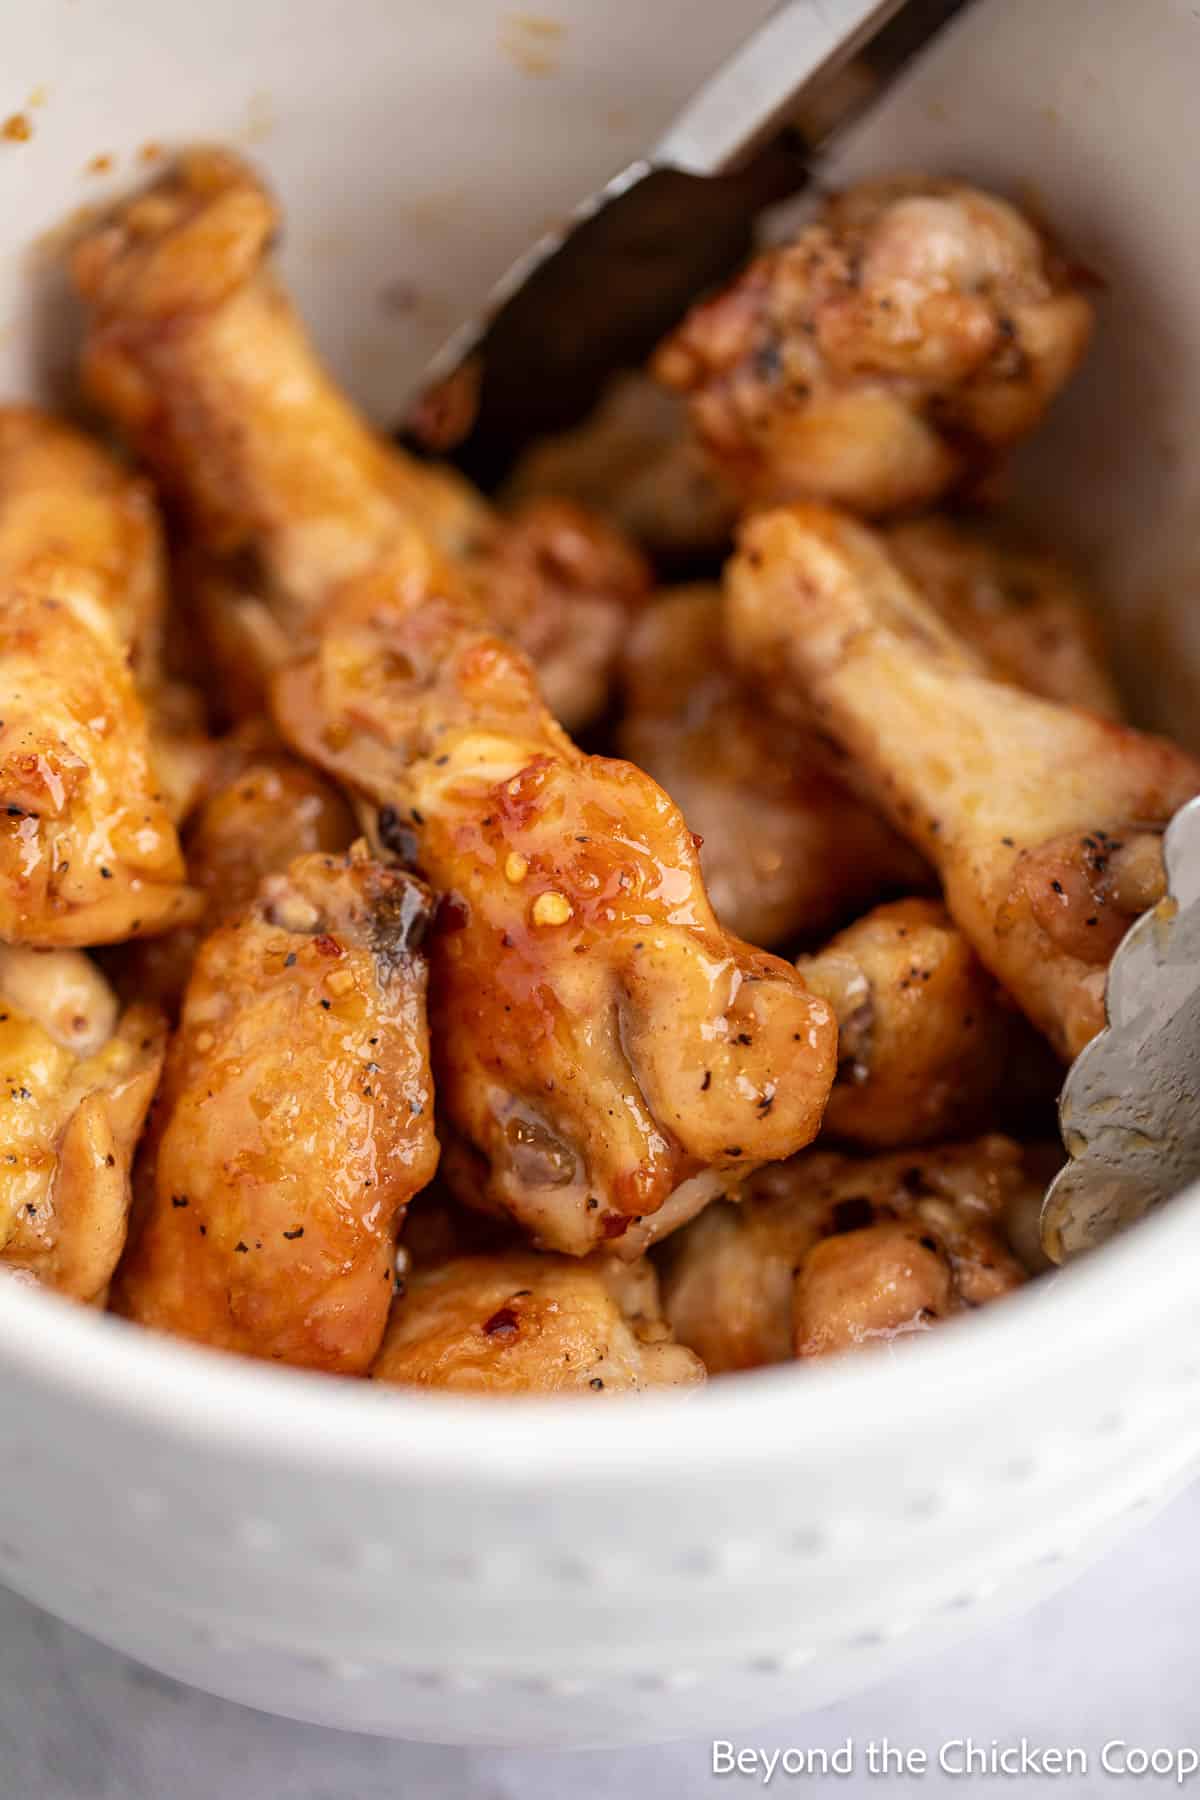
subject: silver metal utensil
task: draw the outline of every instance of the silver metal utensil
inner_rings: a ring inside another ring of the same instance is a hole
[[[1107,1027],[1079,1054],[1068,1073],[1058,1107],[1063,1138],[1070,1159],[1049,1187],[1042,1213],[1042,1245],[1055,1263],[1095,1247],[1178,1192],[1200,1174],[1200,801],[1198,797],[1177,812],[1163,839],[1168,896],[1131,926],[1110,963],[1106,989]]]
[[[401,429],[412,444],[448,455],[481,486],[493,487],[527,443],[582,419],[615,371],[637,365],[702,292],[733,272],[751,250],[755,219],[764,207],[795,193],[809,181],[816,156],[970,0],[787,0],[698,93],[648,157],[629,166],[576,209],[561,228],[542,237],[503,275],[479,315],[461,326],[432,361]]]

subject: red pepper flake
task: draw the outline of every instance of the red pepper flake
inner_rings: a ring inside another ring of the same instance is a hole
[[[607,1239],[615,1239],[623,1236],[629,1228],[632,1221],[629,1216],[613,1213],[608,1213],[602,1222],[603,1236]]]
[[[516,1336],[519,1330],[519,1321],[516,1313],[509,1305],[498,1309],[484,1324],[482,1328],[486,1336],[509,1339]]]
[[[325,957],[340,957],[343,953],[342,948],[334,937],[328,934],[321,934],[313,938],[313,946],[317,953]]]

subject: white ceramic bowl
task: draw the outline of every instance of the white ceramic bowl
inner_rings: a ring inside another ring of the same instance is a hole
[[[741,1378],[685,1401],[500,1404],[432,1399],[271,1370],[169,1343],[7,1283],[0,1297],[0,1577],[64,1618],[170,1674],[261,1707],[346,1727],[464,1742],[582,1744],[741,1728],[830,1699],[1048,1589],[1168,1495],[1200,1458],[1200,1318],[1194,1276],[1200,1200],[1192,1194],[1091,1262],[900,1354]],[[208,0],[204,8],[44,0],[6,19],[1,111],[28,112],[33,138],[0,142],[0,391],[55,393],[69,367],[72,321],[55,255],[57,223],[131,179],[142,144],[218,138],[250,145],[279,185],[291,221],[285,267],[328,352],[360,399],[387,419],[426,352],[536,227],[642,146],[764,6],[683,0],[543,0],[561,31],[479,0]],[[1027,464],[1030,499],[1098,562],[1127,666],[1163,721],[1187,730],[1200,660],[1191,530],[1200,467],[1186,452],[1200,417],[1200,252],[1189,196],[1200,30],[1195,8],[1163,0],[991,0],[972,14],[845,153],[855,168],[924,164],[1031,189],[1107,283],[1099,350]]]

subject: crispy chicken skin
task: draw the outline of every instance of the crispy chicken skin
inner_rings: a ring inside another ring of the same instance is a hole
[[[925,1330],[944,1318],[982,1305],[1020,1287],[1027,1272],[1009,1247],[1008,1230],[1040,1205],[1044,1183],[1016,1143],[994,1134],[969,1143],[864,1158],[817,1150],[755,1175],[738,1205],[720,1202],[673,1240],[665,1254],[662,1280],[665,1312],[678,1340],[696,1351],[712,1374],[851,1349]]]
[[[886,532],[887,548],[896,563],[948,626],[981,654],[993,675],[1033,692],[1119,721],[1124,714],[1108,664],[1097,609],[1074,576],[1057,556],[1030,547],[993,524],[968,524],[938,515],[897,523]]]
[[[244,1354],[347,1374],[366,1371],[382,1339],[392,1292],[394,1244],[405,1204],[433,1175],[437,1159],[425,1013],[425,961],[418,947],[429,916],[427,894],[410,876],[381,868],[360,850],[340,859],[313,853],[265,880],[254,904],[207,939],[197,958],[168,1062],[139,1189],[133,1234],[113,1291],[116,1310],[147,1325]]]
[[[460,1192],[513,1214],[542,1246],[578,1255],[609,1240],[631,1257],[757,1163],[789,1154],[814,1136],[835,1069],[835,1030],[830,1009],[809,995],[789,965],[745,945],[718,927],[703,888],[694,841],[668,796],[633,765],[580,753],[541,705],[528,660],[495,635],[424,539],[414,534],[407,559],[347,585],[330,603],[316,654],[280,673],[274,690],[278,723],[293,745],[376,806],[382,843],[413,858],[444,897],[432,946],[432,1006],[440,1106],[458,1142],[448,1145],[447,1176]]]
[[[848,752],[868,793],[938,868],[950,913],[978,955],[1065,1060],[1073,1057],[1102,1026],[1106,964],[1132,918],[1162,897],[1161,831],[1179,806],[1200,789],[1200,763],[1165,741],[995,681],[908,582],[876,533],[829,508],[800,504],[751,519],[727,571],[727,633],[741,664],[803,706]]]
[[[1057,1084],[1055,1060],[979,961],[939,900],[911,898],[878,907],[796,964],[810,989],[827,999],[836,1013],[839,1032],[839,1069],[822,1128],[826,1135],[869,1148],[887,1149],[965,1135],[1041,1094],[1051,1096]]]
[[[921,887],[930,881],[927,866],[876,810],[850,792],[811,733],[773,716],[730,664],[723,638],[719,586],[700,584],[670,590],[643,615],[629,635],[623,662],[625,706],[616,737],[619,751],[664,786],[702,842],[701,865],[709,897],[721,924],[748,940],[769,945],[827,930],[885,893]]]
[[[0,949],[0,1057],[2,1061],[0,1187],[0,1268],[20,1272],[78,1301],[101,1304],[125,1240],[133,1153],[159,1076],[165,1043],[164,1022],[155,1008],[136,1004],[119,1017],[116,999],[97,967],[78,949],[36,950],[4,944]]]
[[[463,1256],[415,1275],[394,1302],[385,1340],[371,1372],[376,1381],[492,1395],[571,1393],[600,1396],[660,1387],[695,1385],[704,1380],[704,1367],[694,1353],[675,1343],[661,1315],[655,1272],[647,1262],[626,1265],[602,1254],[583,1260],[511,1250],[494,1256]]]
[[[865,183],[833,196],[791,242],[758,256],[727,289],[696,307],[656,353],[654,371],[666,385],[690,395],[693,424],[720,474],[753,506],[802,497],[834,501],[871,516],[922,506],[981,473],[1001,451],[1031,431],[1088,346],[1093,310],[1046,239],[1007,202],[959,182],[914,177]]]
[[[524,454],[503,489],[509,502],[544,496],[567,496],[607,518],[657,560],[675,564],[724,552],[732,538],[737,509],[734,498],[689,431],[685,402],[641,372],[619,376],[590,417],[571,430],[538,442]]]
[[[139,943],[123,956],[122,988],[177,1012],[199,945],[217,927],[249,907],[266,875],[283,872],[296,857],[312,852],[344,852],[358,833],[350,808],[335,787],[313,768],[287,752],[264,719],[246,722],[217,747],[209,790],[186,825],[183,840],[190,882],[204,900],[201,919]]]
[[[379,561],[407,522],[417,523],[448,556],[461,557],[486,604],[495,588],[496,622],[542,663],[548,702],[573,727],[603,707],[626,615],[646,593],[650,578],[638,552],[606,524],[570,504],[524,508],[510,524],[451,469],[417,462],[372,432],[331,382],[264,259],[279,221],[273,202],[244,164],[228,153],[202,150],[183,158],[172,174],[81,241],[73,266],[91,318],[82,371],[91,398],[122,428],[186,517],[194,545],[188,586],[211,653],[240,705],[257,708],[267,672],[291,653],[329,586]]]
[[[31,408],[0,408],[0,935],[9,942],[65,947],[104,943],[161,930],[193,909],[168,798],[155,761],[143,693],[157,678],[163,596],[161,548],[149,492],[88,440]]]

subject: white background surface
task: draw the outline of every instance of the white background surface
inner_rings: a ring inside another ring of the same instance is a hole
[[[751,1778],[712,1777],[708,1741],[616,1752],[545,1754],[455,1750],[358,1738],[273,1719],[176,1686],[93,1643],[0,1589],[0,1800],[515,1800],[688,1800],[697,1795],[753,1795],[765,1790]],[[1170,1781],[1111,1777],[955,1779],[936,1773],[937,1746],[953,1737],[1085,1747],[1094,1770],[1102,1743],[1117,1736],[1148,1746],[1200,1744],[1200,1710],[1196,1674],[1200,1624],[1200,1484],[1099,1567],[1025,1620],[991,1631],[947,1658],[917,1666],[910,1675],[818,1715],[781,1721],[740,1741],[770,1746],[858,1744],[861,1764],[869,1737],[928,1749],[932,1771],[922,1779],[773,1779],[771,1795],[868,1793],[891,1799],[943,1792],[1154,1796],[1180,1792]],[[713,1720],[713,1735],[735,1737],[732,1721]],[[1200,1794],[1200,1775],[1182,1792]]]

